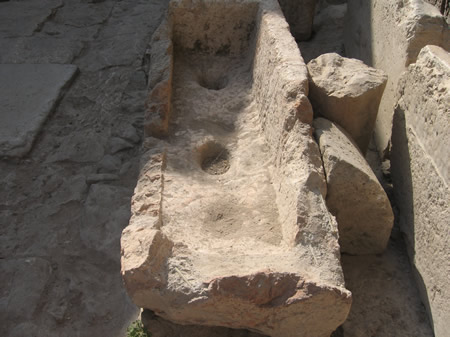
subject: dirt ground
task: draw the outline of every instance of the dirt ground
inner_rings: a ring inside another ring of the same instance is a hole
[[[130,217],[130,200],[137,177],[145,98],[147,93],[148,43],[167,5],[167,0],[26,0],[0,2],[0,13],[5,19],[0,20],[0,63],[56,63],[77,65],[80,71],[56,109],[44,126],[30,153],[22,159],[0,158],[0,336],[20,337],[85,336],[125,336],[126,327],[139,316],[139,310],[129,299],[123,287],[120,272],[120,235]],[[348,337],[433,336],[424,308],[419,299],[400,233],[395,228],[387,251],[384,255],[359,257],[343,256],[343,264],[347,286],[353,293],[353,306],[348,320],[335,335]],[[254,336],[252,333],[219,328],[181,327],[151,316],[149,322],[156,336]],[[321,19],[314,40],[326,41],[323,35],[331,29]],[[329,41],[331,50],[336,49],[336,37]],[[341,14],[342,7],[330,12]],[[331,21],[340,23],[339,15]]]

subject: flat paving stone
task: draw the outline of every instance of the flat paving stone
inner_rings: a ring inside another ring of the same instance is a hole
[[[0,156],[22,156],[29,152],[36,137],[45,121],[55,106],[61,93],[77,72],[77,67],[73,65],[45,64],[0,64]]]

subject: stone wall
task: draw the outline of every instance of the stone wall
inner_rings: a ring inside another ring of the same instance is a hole
[[[402,75],[399,82],[398,103],[395,110],[392,153],[391,159],[395,198],[399,211],[400,226],[405,235],[410,258],[415,268],[416,276],[423,300],[428,312],[437,337],[447,336],[450,326],[448,319],[450,312],[448,304],[450,300],[450,290],[447,283],[450,278],[450,228],[449,224],[450,210],[450,191],[448,185],[450,174],[450,166],[448,160],[448,150],[450,146],[450,132],[448,128],[450,124],[450,55],[444,49],[434,46],[426,46],[420,53],[416,63],[409,66],[407,71]]]
[[[429,3],[433,5],[440,10],[440,11],[444,16],[445,17],[447,22],[449,22],[450,18],[450,4],[448,0],[425,0]]]
[[[444,19],[437,8],[420,0],[403,0],[399,1],[381,0],[348,0],[348,12],[345,30],[345,50],[348,57],[357,58],[374,67],[385,71],[388,75],[388,82],[381,101],[376,124],[375,135],[378,150],[384,159],[388,159],[391,145],[392,121],[398,80],[401,74],[409,64],[414,63],[421,48],[429,44],[441,46],[448,45],[448,29]]]

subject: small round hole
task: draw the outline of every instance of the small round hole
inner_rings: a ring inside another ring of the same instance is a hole
[[[205,74],[200,75],[198,81],[199,85],[207,89],[212,90],[220,90],[224,88],[228,85],[228,77],[224,76],[217,75],[204,73]]]
[[[225,173],[229,170],[230,166],[229,157],[229,152],[225,147],[218,143],[211,141],[202,145],[199,149],[200,159],[200,163],[202,170],[209,174],[214,175],[220,175]]]

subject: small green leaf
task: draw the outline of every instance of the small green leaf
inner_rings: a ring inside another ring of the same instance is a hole
[[[151,334],[146,330],[141,321],[137,320],[133,322],[132,322],[128,328],[127,329],[127,337],[151,337]]]

